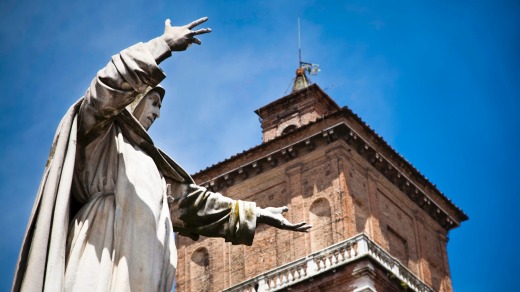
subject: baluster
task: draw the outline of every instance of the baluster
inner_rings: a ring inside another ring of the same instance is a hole
[[[277,276],[276,274],[276,286],[274,287],[277,287],[281,286],[281,281],[279,273]]]
[[[350,251],[350,256],[351,258],[356,256],[355,246],[351,246]]]
[[[305,277],[306,275],[306,266],[302,265],[300,268],[299,274],[300,278]]]
[[[343,262],[344,260],[343,251],[344,253],[344,248],[340,248],[338,253],[337,260],[339,262]]]
[[[282,280],[281,281],[284,286],[287,282],[287,277],[285,272],[283,275],[282,273]]]
[[[328,268],[331,266],[330,255],[331,254],[325,256],[325,267]]]
[[[332,261],[331,259],[331,264],[334,265],[338,262],[336,258],[337,256],[336,257],[336,252],[332,252],[334,253],[331,253],[331,257]]]
[[[276,286],[275,280],[274,277],[270,279],[269,280],[269,290],[271,290],[275,288]]]
[[[344,248],[343,252],[343,256],[345,260],[349,259],[350,257],[349,250],[348,246]]]
[[[290,269],[292,270],[289,270],[288,277],[288,282],[292,282],[294,279],[293,274],[294,270]]]
[[[319,270],[321,270],[325,268],[325,266],[323,258],[320,258],[319,261]]]
[[[293,271],[292,276],[293,274],[293,280],[295,281],[299,279],[300,278],[299,269],[300,267],[298,266],[297,265]]]

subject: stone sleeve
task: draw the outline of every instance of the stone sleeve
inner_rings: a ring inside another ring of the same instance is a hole
[[[113,56],[110,62],[96,74],[85,94],[83,103],[80,110],[80,131],[86,135],[92,130],[103,126],[111,122],[111,118],[117,115],[128,105],[134,101],[139,95],[144,93],[151,87],[155,87],[166,77],[164,73],[158,66],[157,60],[163,59],[171,55],[168,46],[161,39],[157,38],[152,40],[146,44],[140,43],[130,47]]]
[[[188,232],[210,237],[221,237],[233,244],[242,244],[251,245],[253,241],[256,225],[256,204],[253,202],[247,202],[228,198],[219,193],[212,192],[203,187],[195,185],[190,185],[186,194],[180,200],[178,205],[180,217],[184,224],[184,229]]]

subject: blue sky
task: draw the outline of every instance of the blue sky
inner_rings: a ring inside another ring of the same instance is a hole
[[[171,18],[173,24],[183,24],[202,16],[210,16],[207,26],[213,28],[213,33],[201,37],[204,44],[173,56],[161,66],[169,76],[163,84],[167,91],[161,117],[150,131],[156,143],[192,173],[261,143],[261,129],[254,110],[286,94],[298,63],[297,16],[301,15],[303,60],[320,64],[322,72],[311,78],[342,106],[348,106],[360,116],[470,217],[461,227],[450,232],[449,259],[455,291],[512,291],[517,285],[520,237],[519,187],[520,111],[520,1],[273,1],[23,1],[5,0],[0,3],[0,133],[2,140],[0,147],[0,229],[0,291],[8,290],[22,238],[57,124],[69,106],[83,94],[96,72],[106,64],[112,55],[139,41],[145,41],[162,34],[164,19]]]

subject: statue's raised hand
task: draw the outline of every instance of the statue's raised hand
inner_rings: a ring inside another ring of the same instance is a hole
[[[191,30],[195,27],[209,19],[207,17],[203,17],[188,24],[183,26],[171,26],[170,18],[165,21],[165,27],[164,34],[161,36],[168,45],[172,51],[184,51],[193,43],[200,45],[201,41],[195,36],[211,32],[211,29],[207,28],[200,29],[196,30]]]
[[[258,223],[262,223],[267,224],[280,229],[303,232],[307,232],[312,226],[304,222],[296,223],[298,224],[293,224],[286,219],[282,214],[288,210],[288,206],[283,207],[275,207],[261,208],[257,208],[257,217]]]

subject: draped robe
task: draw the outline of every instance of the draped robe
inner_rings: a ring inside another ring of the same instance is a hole
[[[255,203],[236,201],[196,185],[188,174],[174,161],[154,146],[146,131],[126,108],[166,77],[156,63],[170,55],[169,47],[158,38],[145,44],[139,43],[112,57],[111,62],[97,74],[83,98],[71,107],[58,128],[25,235],[13,284],[13,291],[171,291],[177,259],[173,231],[195,238],[200,235],[224,238],[234,244],[251,244],[256,226]]]

